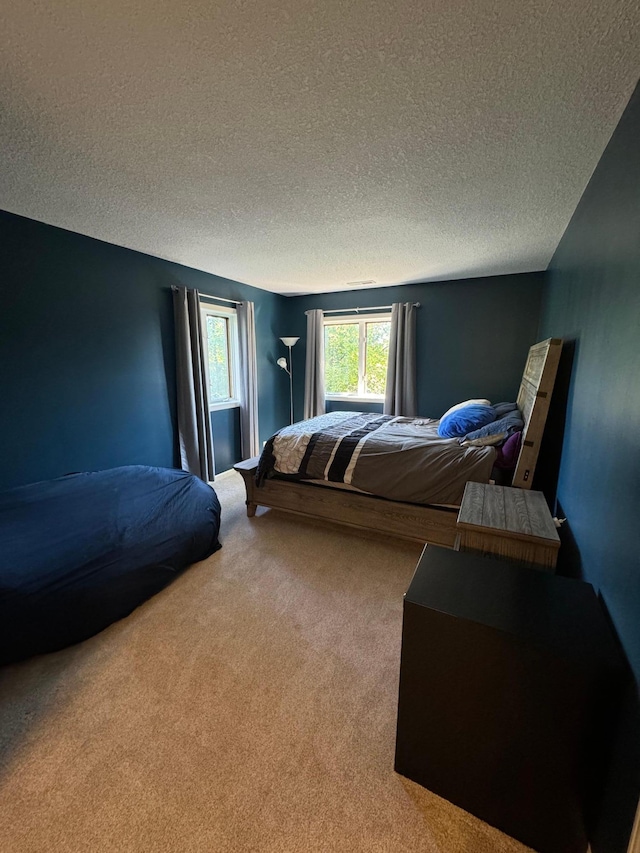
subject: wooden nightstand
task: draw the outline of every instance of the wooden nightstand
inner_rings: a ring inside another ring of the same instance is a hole
[[[456,546],[458,550],[508,559],[526,567],[542,569],[551,572],[555,569],[560,540],[554,523],[542,492],[470,482],[466,486],[457,521],[458,536]]]

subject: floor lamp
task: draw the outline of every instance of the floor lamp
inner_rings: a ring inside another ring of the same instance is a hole
[[[287,365],[287,359],[283,357],[277,360],[277,364],[288,373],[290,380],[290,423],[293,424],[294,420],[293,393],[292,364],[292,347],[296,344],[300,337],[281,337],[280,339],[285,346],[288,347],[289,353],[289,360]]]

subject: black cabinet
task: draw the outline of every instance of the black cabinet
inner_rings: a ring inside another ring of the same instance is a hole
[[[615,698],[625,673],[620,653],[591,585],[479,556],[427,545],[405,596],[395,766],[395,770],[543,853],[583,853],[587,846],[587,827],[596,800],[615,712]]]

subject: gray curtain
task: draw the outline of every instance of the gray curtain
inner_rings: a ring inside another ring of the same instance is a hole
[[[416,309],[413,303],[393,303],[392,308],[390,343],[384,409],[385,414],[408,416],[415,416],[417,412],[416,373],[416,345],[415,341]]]
[[[322,310],[315,309],[307,312],[307,328],[306,351],[304,414],[305,419],[325,413],[324,353],[324,316]]]
[[[258,424],[257,362],[255,323],[255,310],[253,302],[242,302],[237,308],[240,360],[240,397],[241,451],[243,460],[257,456],[260,452]]]
[[[181,465],[182,469],[198,476],[205,481],[214,480],[214,459],[205,364],[205,348],[201,320],[199,295],[196,290],[188,290],[183,287],[174,287],[173,293],[176,351],[178,425]]]

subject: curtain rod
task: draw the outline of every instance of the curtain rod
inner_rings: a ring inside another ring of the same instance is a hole
[[[205,294],[198,292],[199,298],[202,299],[216,300],[217,301],[224,302],[236,305],[240,305],[243,304],[242,301],[236,300]],[[173,284],[170,288],[174,291],[178,291],[180,288]]]
[[[207,294],[203,294],[199,293],[199,299],[205,299],[214,300],[228,303],[236,305],[240,305],[243,304],[242,301],[229,299],[221,297],[213,296]]]
[[[323,310],[323,314],[342,313],[354,313],[358,314],[362,311],[368,311],[391,310],[393,306],[391,305],[384,305],[386,306],[381,306],[346,308]],[[412,304],[416,308],[420,308],[422,303],[417,302]],[[309,311],[305,311],[305,315],[309,313]]]

